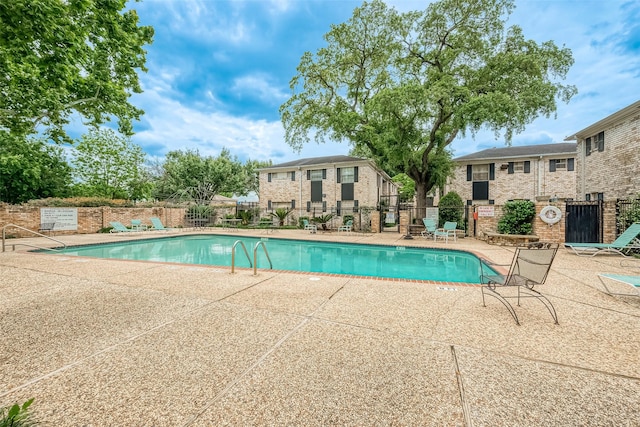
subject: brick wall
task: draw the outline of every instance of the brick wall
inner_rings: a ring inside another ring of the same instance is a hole
[[[604,150],[600,152],[592,141],[590,155],[585,155],[585,140],[578,140],[577,179],[577,200],[584,200],[589,193],[593,201],[598,194],[602,193],[605,200],[623,199],[635,196],[640,193],[640,154],[640,114],[636,113],[618,121],[603,129],[604,133]]]
[[[150,217],[159,217],[166,227],[179,227],[184,226],[185,208],[168,208],[164,207],[136,208],[92,207],[77,207],[78,231],[64,231],[56,230],[55,235],[96,233],[103,228],[109,227],[109,221],[119,221],[126,226],[130,225],[132,219],[141,219],[143,224],[151,225]],[[0,229],[9,223],[31,230],[37,231],[41,225],[40,208],[24,205],[16,205],[0,204]],[[228,213],[235,213],[235,206],[216,206],[219,219]],[[10,228],[6,234],[17,237],[27,237],[33,235],[15,228]]]
[[[493,200],[495,204],[501,205],[509,200],[518,199],[536,200],[537,197],[548,198],[554,197],[559,198],[575,198],[576,172],[565,169],[558,169],[554,172],[549,171],[549,159],[559,159],[568,157],[564,156],[545,156],[541,159],[537,158],[514,159],[518,161],[530,160],[530,173],[519,171],[509,174],[507,169],[502,169],[500,166],[509,162],[496,160],[487,161],[495,164],[495,179],[489,181],[489,199]],[[455,169],[453,176],[445,191],[456,191],[464,201],[472,199],[472,181],[467,181],[467,164],[459,164]]]

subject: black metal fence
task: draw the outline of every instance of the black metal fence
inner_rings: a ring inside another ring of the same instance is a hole
[[[640,199],[618,199],[616,203],[616,234],[617,236],[624,232],[633,222],[640,222]]]

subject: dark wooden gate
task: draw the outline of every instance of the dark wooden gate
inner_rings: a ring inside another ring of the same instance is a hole
[[[566,202],[565,232],[565,241],[572,243],[602,243],[603,239],[602,214],[603,210],[603,204],[601,200],[595,201],[570,201]]]

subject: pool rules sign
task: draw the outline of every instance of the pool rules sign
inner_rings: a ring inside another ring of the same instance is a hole
[[[78,219],[77,208],[41,208],[40,211],[41,224],[50,223],[54,223],[54,230],[58,231],[67,230],[76,231],[78,228]]]

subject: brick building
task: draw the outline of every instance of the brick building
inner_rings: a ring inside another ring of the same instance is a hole
[[[380,196],[397,195],[397,187],[386,173],[380,169],[371,160],[341,155],[301,159],[264,168],[259,170],[260,206],[261,210],[274,210],[278,208],[293,208],[299,216],[309,216],[309,214],[335,213],[339,215],[356,212],[359,207],[377,207]]]
[[[469,205],[486,204],[503,205],[506,201],[514,199],[542,200],[557,199],[575,199],[576,174],[575,169],[576,143],[563,143],[493,148],[453,159],[457,165],[452,177],[446,187],[446,191],[456,191]]]
[[[640,192],[640,121],[640,100],[574,134],[565,140],[577,140],[576,174],[577,194],[577,200],[610,200],[623,199],[637,196]]]

